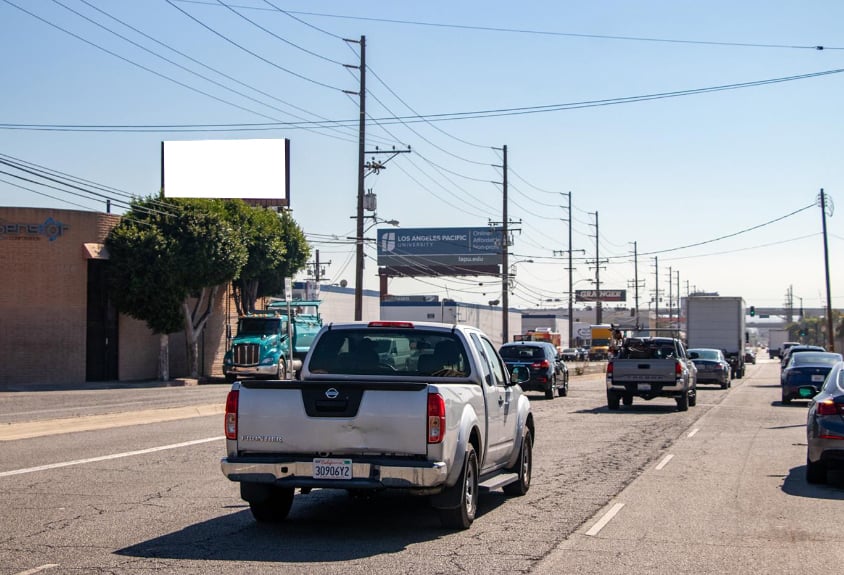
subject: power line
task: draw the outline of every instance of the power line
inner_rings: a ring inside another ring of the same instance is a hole
[[[625,104],[741,89],[816,78],[843,73],[844,68],[840,68],[784,77],[668,92],[663,92],[633,96],[555,104],[421,115],[376,118],[382,124],[452,121],[555,112],[595,107]],[[299,122],[208,124],[113,125],[44,124],[0,123],[0,129],[52,130],[61,131],[206,131],[212,129],[219,131],[255,131],[268,129],[340,126],[347,127],[356,125],[357,119]],[[199,91],[132,62],[118,55],[108,52],[119,58],[195,91]],[[10,0],[0,0],[13,5]],[[221,99],[208,95],[216,100]]]
[[[280,70],[300,79],[318,86],[341,92],[343,92],[343,89],[325,83],[314,79],[284,67],[262,56],[229,38],[203,22],[178,6],[176,6],[172,0],[163,0],[174,8],[201,26],[216,35],[220,38],[258,59]]]
[[[691,40],[651,37],[577,33],[502,27],[456,24],[357,16],[301,11],[288,11],[292,14],[329,18],[387,23],[405,25],[463,30],[557,37],[564,37],[657,43],[757,48],[813,50],[817,51],[826,50],[840,50],[844,48],[831,46],[770,43],[731,42],[699,40]],[[177,0],[185,3],[208,4],[206,1],[194,0]]]

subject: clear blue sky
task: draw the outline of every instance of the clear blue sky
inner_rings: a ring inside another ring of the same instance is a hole
[[[357,104],[358,73],[341,64],[358,64],[358,46],[341,39],[367,37],[368,147],[413,146],[365,182],[378,195],[378,216],[408,227],[482,226],[501,219],[500,146],[509,146],[511,218],[521,221],[512,251],[518,264],[513,306],[535,307],[544,299],[567,298],[566,261],[553,256],[569,247],[564,192],[572,192],[573,247],[594,260],[597,211],[602,288],[626,289],[634,282],[632,242],[637,242],[644,301],[656,286],[654,255],[659,257],[659,288],[667,295],[670,268],[682,287],[742,296],[756,307],[781,305],[792,287],[795,306],[819,307],[825,304],[821,211],[812,205],[823,187],[834,204],[844,189],[842,90],[844,83],[844,2],[729,1],[459,2],[316,2],[271,0],[203,0],[0,0],[4,81],[0,96],[0,153],[141,196],[158,192],[161,140],[288,137],[291,141],[291,190],[293,214],[320,253],[332,281],[354,281],[353,242],[356,193],[357,134],[354,128],[318,129],[282,126],[260,131],[128,131],[113,127],[226,125],[323,119],[356,120]],[[398,116],[450,114],[604,101],[757,82],[805,75],[805,79],[651,100],[447,121],[379,124],[376,120]],[[104,210],[103,203],[0,174],[0,205]],[[496,278],[432,279],[391,281],[392,293],[441,295],[479,303],[500,297]],[[828,221],[834,307],[844,307],[844,274],[837,264],[843,243],[837,209]],[[575,261],[575,289],[588,289],[595,272],[578,251]],[[108,126],[102,131],[17,129],[22,125]],[[377,289],[374,245],[367,249],[366,289]]]

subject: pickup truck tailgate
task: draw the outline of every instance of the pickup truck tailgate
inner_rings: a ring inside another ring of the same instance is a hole
[[[378,454],[427,455],[427,416],[428,384],[415,382],[387,382],[333,381],[249,381],[241,383],[238,402],[238,451],[242,454],[278,453],[293,454]]]

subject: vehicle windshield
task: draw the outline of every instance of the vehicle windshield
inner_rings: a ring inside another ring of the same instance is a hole
[[[811,364],[833,365],[842,360],[842,355],[837,353],[804,351],[799,353],[795,353],[792,358],[791,363],[792,366],[797,366]]]
[[[711,360],[716,361],[721,359],[720,353],[716,350],[712,349],[690,349],[688,351],[690,355],[696,353],[698,357],[695,359]]]
[[[363,326],[355,329],[338,329],[325,332],[317,341],[312,351],[307,368],[312,373],[346,375],[356,374],[365,375],[392,375],[454,377],[468,376],[471,371],[466,351],[460,339],[452,333],[409,328],[387,328]]]
[[[279,332],[281,319],[282,318],[245,317],[239,320],[238,325],[238,335],[269,335]]]
[[[545,359],[545,353],[544,349],[538,346],[520,345],[504,345],[499,351],[501,356],[505,361],[510,360],[524,360]]]

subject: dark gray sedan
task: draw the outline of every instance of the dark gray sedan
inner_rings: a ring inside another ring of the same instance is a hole
[[[838,353],[819,351],[803,351],[789,355],[789,359],[781,373],[781,400],[783,404],[788,404],[793,399],[801,399],[800,389],[806,387],[815,390],[815,394],[819,390],[827,375],[835,364],[843,360],[842,355]]]
[[[825,483],[827,479],[827,471],[831,469],[844,470],[844,362],[838,362],[832,368],[818,394],[813,396],[814,390],[808,386],[801,388],[800,396],[810,400],[807,421],[807,453],[806,478],[809,483]]]
[[[718,349],[702,348],[693,348],[688,350],[688,355],[697,368],[697,383],[714,383],[719,385],[723,390],[731,386],[732,373],[730,364],[726,359],[722,351]]]

